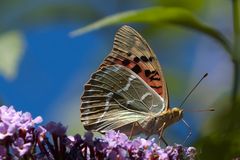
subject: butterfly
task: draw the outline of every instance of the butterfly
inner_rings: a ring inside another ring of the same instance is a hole
[[[96,72],[92,74],[90,79],[86,84],[84,88],[84,92],[81,98],[81,105],[80,109],[81,121],[85,129],[104,133],[110,130],[118,130],[130,136],[136,135],[140,133],[143,133],[148,136],[158,133],[161,138],[165,128],[174,123],[182,119],[183,115],[183,110],[177,107],[173,108],[169,108],[169,99],[167,86],[159,63],[155,54],[141,35],[131,27],[124,25],[117,32],[115,36],[113,48],[109,55],[105,59]]]

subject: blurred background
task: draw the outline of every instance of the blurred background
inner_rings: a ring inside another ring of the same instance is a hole
[[[49,1],[13,0],[0,0],[0,103],[8,106],[12,105],[18,110],[31,112],[34,117],[41,115],[45,124],[49,121],[59,121],[68,126],[68,134],[84,133],[80,120],[79,110],[80,100],[84,85],[106,56],[112,49],[114,34],[121,25],[115,25],[104,28],[73,38],[68,35],[71,31],[105,17],[119,12],[155,6],[180,7],[188,9],[202,21],[220,30],[228,39],[232,39],[232,7],[231,1],[221,0],[203,0],[199,1],[185,0],[108,0],[104,1],[92,0],[87,1],[79,0],[53,0]],[[228,119],[229,115],[222,115],[229,112],[228,103],[232,85],[233,67],[231,59],[222,47],[212,39],[198,32],[175,26],[160,26],[152,24],[138,24],[130,23],[147,41],[157,55],[162,66],[169,90],[171,107],[178,106],[200,78],[208,71],[209,75],[194,92],[184,105],[183,109],[196,109],[214,107],[216,112],[185,112],[184,118],[191,127],[192,135],[185,145],[193,145],[199,148],[199,157],[205,157],[202,159],[211,159],[220,150],[219,146],[224,145],[228,148],[233,148],[227,156],[235,157],[240,155],[239,149],[239,139],[234,139],[226,135],[221,135],[226,132],[222,130],[225,124],[217,120]],[[167,129],[165,136],[168,143],[182,143],[188,134],[188,128],[180,122]],[[234,143],[220,143],[225,138]],[[238,130],[236,134],[240,133],[237,125]]]

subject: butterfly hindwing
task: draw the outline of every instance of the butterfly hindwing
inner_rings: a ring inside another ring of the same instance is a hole
[[[81,108],[81,120],[86,129],[104,132],[112,129],[116,129],[131,123],[138,121],[143,120],[147,117],[149,113],[153,112],[155,113],[163,111],[166,107],[164,101],[152,88],[135,73],[131,70],[123,66],[119,65],[111,65],[100,68],[97,72],[92,75],[90,80],[85,86],[85,90],[83,96],[81,97],[82,101]]]
[[[155,54],[141,35],[131,27],[125,25],[119,29],[115,36],[113,48],[110,54],[106,58],[101,66],[101,67],[109,65],[119,64],[124,66],[130,69],[137,74],[154,90],[163,98],[168,110],[169,104],[167,87],[166,85],[161,67],[159,63]]]

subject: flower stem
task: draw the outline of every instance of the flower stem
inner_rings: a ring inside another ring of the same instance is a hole
[[[237,100],[238,94],[239,80],[239,76],[240,68],[239,63],[240,45],[240,14],[240,0],[232,0],[233,10],[233,28],[234,32],[233,43],[233,50],[232,57],[234,68],[233,76],[232,100],[232,107],[235,108]]]

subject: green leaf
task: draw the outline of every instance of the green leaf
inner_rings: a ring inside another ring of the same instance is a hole
[[[127,23],[131,22],[140,23],[152,23],[171,24],[178,25],[190,28],[206,34],[207,35],[213,38],[221,44],[228,52],[229,53],[231,53],[231,47],[227,39],[218,31],[214,28],[203,23],[199,20],[189,11],[185,9],[176,7],[151,7],[153,8],[148,8],[144,9],[128,11],[109,16],[93,23],[82,28],[76,30],[70,33],[70,36],[75,36],[80,35],[93,30],[99,29],[99,28],[115,24],[122,23]]]
[[[58,23],[64,21],[74,22],[74,23],[83,21],[84,20],[90,20],[96,17],[102,17],[102,11],[98,10],[90,4],[86,3],[82,3],[78,1],[64,1],[66,2],[58,1],[53,1],[55,2],[49,1],[39,2],[28,0],[10,0],[12,1],[4,0],[0,0],[0,33],[15,29],[28,27],[33,27],[44,24],[51,24]],[[26,5],[31,6],[26,8]]]
[[[9,80],[13,80],[16,76],[17,75],[18,65],[22,56],[24,52],[24,39],[22,33],[19,31],[11,31],[7,32],[0,34],[0,74],[4,76],[5,78]]]

